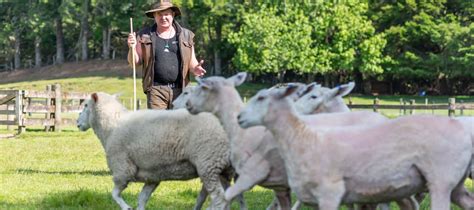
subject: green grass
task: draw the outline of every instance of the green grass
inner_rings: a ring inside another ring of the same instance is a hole
[[[110,194],[112,187],[112,178],[108,171],[103,150],[98,140],[92,131],[84,132],[79,132],[73,127],[65,127],[62,133],[51,133],[41,132],[42,126],[27,127],[27,132],[13,138],[0,139],[0,209],[119,209]],[[101,91],[109,93],[122,93],[121,98],[127,107],[130,107],[129,101],[133,96],[133,80],[128,77],[116,77],[109,75],[99,75],[65,79],[45,80],[1,84],[0,89],[45,90],[46,85],[59,83],[64,91],[79,92],[92,92]],[[193,206],[201,185],[198,179],[187,181],[175,181],[163,182],[155,192],[147,205],[148,209],[189,209]],[[271,191],[258,187],[244,194],[250,209],[264,209],[271,201],[273,195]],[[246,83],[238,88],[243,98],[248,99],[260,89],[270,85]],[[142,184],[131,184],[129,188],[124,192],[124,196],[129,204],[136,206],[137,198]],[[399,104],[399,98],[402,97],[408,100],[412,98],[417,99],[416,103],[424,103],[424,98],[418,97],[404,96],[378,96],[382,104]],[[354,104],[371,104],[374,96],[351,96]],[[144,101],[146,97],[141,91],[141,80],[137,79],[138,98]],[[399,111],[393,109],[386,114],[385,110],[381,113],[391,116],[397,116]],[[429,97],[442,103],[447,102],[447,97]],[[474,97],[460,96],[458,100],[474,101]],[[429,203],[426,198],[422,205],[421,209],[429,209]],[[13,133],[15,131],[0,129],[0,135]],[[234,203],[231,209],[238,209],[238,205]],[[467,184],[472,190],[472,183],[468,180]],[[74,118],[78,114],[71,114],[67,116]],[[474,115],[471,111],[468,115]]]
[[[0,209],[118,209],[110,194],[112,187],[112,178],[109,174],[103,150],[99,142],[92,131],[82,132],[67,130],[60,133],[48,133],[31,131],[11,139],[0,140],[0,190]],[[149,209],[191,209],[201,186],[199,179],[188,181],[176,181],[162,182],[148,204]],[[267,190],[256,188],[245,195],[254,209],[260,209],[271,201],[272,194]],[[136,206],[137,197],[142,184],[132,184],[124,193],[125,199],[131,204]]]
[[[112,178],[109,173],[102,147],[92,131],[80,132],[71,128],[59,133],[48,133],[31,130],[14,138],[0,140],[0,190],[0,209],[118,209],[118,205],[113,200],[110,194],[112,187]],[[198,179],[187,181],[169,181],[161,183],[147,205],[148,209],[191,209],[194,203],[201,185]],[[245,198],[250,209],[264,209],[272,200],[272,191],[257,187],[244,194]],[[142,185],[134,182],[124,193],[124,197],[129,204],[135,206],[137,205],[137,197]],[[426,198],[422,205],[422,209],[428,209],[429,203]],[[238,209],[238,205],[234,203],[231,209]],[[472,182],[466,183],[472,190]]]

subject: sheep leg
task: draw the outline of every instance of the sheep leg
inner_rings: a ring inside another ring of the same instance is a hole
[[[209,208],[210,209],[229,209],[230,206],[229,203],[224,200],[224,190],[222,185],[220,181],[218,173],[209,172],[205,173],[201,173],[197,172],[199,173],[204,186],[209,194],[211,199],[211,204]]]
[[[303,203],[299,200],[296,200],[295,204],[292,206],[291,210],[299,210],[301,208],[302,204]]]
[[[381,210],[390,210],[390,206],[389,203],[382,203],[377,205],[376,205],[374,209],[376,210],[378,208]]]
[[[114,181],[114,188],[112,192],[112,197],[121,208],[123,210],[130,210],[132,209],[124,200],[121,196],[122,191],[127,188],[128,183],[126,182],[122,182]]]
[[[280,208],[278,209],[285,210],[290,210],[291,206],[291,194],[289,189],[282,191],[278,191],[274,190],[276,198],[277,204]]]
[[[431,207],[432,210],[449,210],[450,208],[450,198],[451,190],[440,188],[434,187],[430,187],[430,191]]]
[[[260,157],[255,157],[259,155],[252,155],[247,161],[241,170],[239,170],[239,177],[234,184],[228,188],[225,192],[225,199],[230,202],[234,197],[250,189],[258,183],[264,180],[268,175],[270,171],[270,168],[268,163]]]
[[[453,191],[451,195],[451,199],[453,203],[457,205],[463,209],[474,209],[474,199],[473,194],[466,189],[462,181]]]
[[[313,197],[317,199],[317,202],[319,206],[319,209],[324,210],[338,210],[340,204],[345,191],[344,181],[336,181],[336,182],[329,180],[322,180],[321,185],[316,188],[311,190],[312,196]]]
[[[159,182],[157,183],[145,183],[145,184],[142,189],[142,190],[139,195],[138,201],[138,205],[137,210],[145,210],[146,203],[147,203],[151,195],[155,190],[159,184]]]
[[[202,209],[202,207],[208,195],[208,193],[204,186],[205,185],[203,185],[199,194],[197,198],[195,206],[194,206],[193,210],[198,210]]]
[[[238,195],[237,195],[235,199],[232,201],[236,200],[238,201],[240,208],[240,210],[246,210],[248,209],[243,195],[242,193]],[[230,184],[230,180],[225,177],[222,177],[221,175],[221,182],[223,185],[224,189],[225,189],[229,188]],[[238,177],[236,174],[234,177],[235,181],[236,179],[237,181]]]
[[[419,204],[417,200],[416,200],[414,196],[409,196],[411,197],[407,198],[396,201],[397,203],[397,204],[401,210],[419,210]]]

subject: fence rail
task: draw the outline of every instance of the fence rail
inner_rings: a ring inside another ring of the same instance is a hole
[[[44,126],[44,131],[60,131],[62,126],[75,125],[75,119],[63,118],[63,114],[81,112],[82,108],[81,103],[90,96],[88,93],[62,92],[60,85],[48,85],[45,91],[21,90],[0,90],[0,125],[5,125],[10,129],[17,127],[19,133],[26,131],[26,126]],[[381,110],[400,110],[400,114],[414,114],[416,110],[442,110],[446,110],[449,116],[454,115],[458,110],[460,115],[464,115],[464,110],[474,110],[474,103],[456,103],[455,98],[449,98],[445,104],[428,104],[427,100],[422,104],[416,104],[414,99],[408,101],[400,99],[400,105],[395,105],[380,104],[380,100],[377,98],[373,100],[373,104],[354,104],[349,96],[349,102],[348,106],[352,109],[369,109],[378,112]],[[141,101],[137,100],[137,106],[141,107]],[[130,100],[130,105],[134,102]],[[38,119],[38,115],[43,117]]]
[[[75,125],[75,119],[63,119],[63,114],[68,113],[79,113],[82,109],[81,103],[90,96],[86,93],[62,92],[60,85],[56,84],[57,85],[48,85],[45,91],[19,90],[0,90],[0,115],[6,115],[6,119],[0,121],[0,125],[7,125],[9,129],[13,128],[9,126],[18,126],[18,133],[24,132],[26,130],[26,126],[44,126],[46,131],[60,131],[62,126]],[[38,115],[44,114],[44,118],[38,118],[37,115]],[[36,118],[31,115],[36,114]]]
[[[474,110],[474,103],[464,103],[462,100],[461,103],[456,103],[455,98],[449,98],[447,104],[428,104],[428,101],[425,101],[425,104],[415,104],[415,100],[411,100],[407,101],[400,98],[400,105],[396,105],[394,104],[390,105],[384,104],[380,104],[380,100],[376,97],[373,101],[373,104],[354,104],[350,97],[348,106],[352,109],[370,109],[375,112],[379,112],[379,110],[400,110],[400,113],[404,113],[409,112],[409,114],[415,114],[414,110],[446,110],[449,116],[454,116],[456,111],[459,111],[460,115],[464,115],[464,110]]]

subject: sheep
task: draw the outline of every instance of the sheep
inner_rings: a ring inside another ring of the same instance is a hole
[[[275,137],[277,147],[283,157],[291,188],[300,200],[308,204],[317,205],[324,210],[336,210],[341,201],[345,203],[366,202],[382,202],[408,196],[422,191],[426,187],[430,190],[432,210],[449,210],[451,191],[455,201],[463,189],[463,184],[472,153],[472,144],[470,137],[459,122],[446,117],[428,116],[410,116],[384,122],[371,126],[356,126],[340,128],[326,128],[318,129],[321,125],[308,126],[307,121],[295,113],[293,103],[285,97],[296,91],[292,86],[284,91],[270,94],[268,90],[263,90],[251,99],[238,116],[239,125],[243,128],[264,125]],[[353,113],[334,113],[343,119]],[[322,116],[312,115],[314,119]],[[355,146],[361,149],[354,150]],[[293,143],[297,139],[297,144]]]
[[[234,184],[226,190],[225,199],[229,200],[258,184],[264,187],[274,190],[276,199],[272,203],[267,209],[290,209],[291,200],[286,174],[284,170],[281,157],[278,154],[275,147],[268,143],[272,135],[265,131],[263,127],[244,130],[239,127],[236,120],[236,116],[243,104],[242,100],[235,87],[243,83],[247,74],[239,74],[227,79],[220,77],[212,77],[198,80],[199,84],[192,92],[186,104],[188,111],[192,114],[197,114],[201,112],[210,112],[218,118],[228,136],[231,152],[230,160],[239,177]]]
[[[242,107],[243,103],[235,87],[243,83],[246,75],[245,73],[240,73],[228,79],[220,77],[211,77],[204,79],[198,80],[199,84],[189,96],[187,107],[191,113],[210,112],[216,115],[220,120],[228,134],[231,145],[231,161],[240,177],[233,186],[226,190],[226,199],[228,200],[237,194],[245,191],[257,184],[275,190],[280,207],[284,209],[289,209],[290,205],[287,189],[286,173],[282,167],[283,163],[279,154],[275,154],[275,148],[268,144],[272,136],[262,128],[245,130],[239,129],[235,118],[236,114]],[[368,117],[365,116],[354,121],[362,122]],[[247,156],[251,156],[253,159],[247,160]],[[269,181],[274,182],[269,186]],[[275,201],[270,207],[274,207]],[[295,207],[299,206],[295,203]],[[368,115],[373,114],[369,112]]]
[[[183,87],[182,93],[173,101],[172,106],[173,104],[173,109],[177,109],[186,108],[186,102],[188,99],[190,94],[194,87],[195,86],[188,86],[184,88]]]
[[[194,86],[188,86],[183,89],[181,94],[173,101],[173,109],[179,109],[186,108],[186,102],[189,98],[191,92],[194,88]],[[206,199],[208,195],[207,191],[205,190],[204,185],[197,199],[198,201],[196,205],[201,207],[203,203]],[[239,194],[237,198],[238,201],[242,210],[247,208],[243,194]],[[223,180],[224,188],[227,188],[230,184],[224,181]]]
[[[355,85],[354,81],[349,83],[330,89],[314,83],[309,84],[307,89],[298,100],[294,104],[296,110],[301,114],[331,113],[338,112],[350,112],[349,108],[343,101],[342,97],[350,93]]]
[[[347,112],[350,110],[348,106],[343,101],[342,97],[348,94],[355,84],[352,82],[331,89],[323,87],[314,83],[308,85],[308,88],[304,94],[296,101],[294,105],[296,110],[300,113],[305,114],[310,114],[326,112]],[[471,132],[471,139],[474,145],[474,117],[457,117],[453,119],[458,120],[465,126],[467,130]],[[474,161],[471,161],[471,174],[474,174]],[[408,202],[406,199],[404,203],[408,204],[411,203],[411,206],[417,206],[417,203]],[[415,201],[415,199],[411,198],[410,201]]]
[[[453,119],[455,119],[462,123],[467,131],[470,132],[471,138],[471,139],[474,145],[474,117],[463,116],[461,117],[457,117]],[[471,178],[473,178],[474,170],[474,157],[473,159],[473,164],[471,164],[470,174]],[[473,151],[473,158],[474,156],[474,149]]]
[[[129,112],[112,96],[105,93],[94,93],[84,106],[77,123],[80,130],[84,131],[92,127],[95,133],[100,140],[105,151],[108,165],[112,173],[114,184],[112,196],[122,209],[132,209],[121,197],[121,192],[127,187],[128,182],[144,182],[145,184],[139,196],[138,203],[138,209],[144,209],[147,201],[160,182],[168,180],[185,180],[200,177],[206,190],[210,193],[211,199],[210,209],[223,209],[228,207],[228,203],[224,199],[224,190],[220,182],[221,176],[229,175],[233,172],[229,160],[229,144],[224,132],[217,119],[209,114],[191,115],[185,110],[142,110],[134,112]]]

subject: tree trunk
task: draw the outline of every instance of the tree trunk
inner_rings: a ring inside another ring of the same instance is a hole
[[[102,41],[102,55],[103,59],[109,59],[110,57],[110,43],[111,35],[110,31],[109,26],[107,26],[102,29],[103,38]]]
[[[61,64],[64,63],[64,38],[62,24],[62,18],[59,14],[55,19],[56,29],[56,62],[57,64]]]
[[[81,26],[82,36],[80,37],[81,49],[81,56],[82,54],[81,60],[86,61],[88,58],[88,45],[89,25],[88,21],[89,11],[89,0],[84,0],[83,2],[82,13]]]
[[[216,21],[217,26],[216,24],[215,30],[216,34],[215,41],[214,43],[216,43],[214,46],[214,63],[215,75],[222,75],[222,62],[220,50],[220,43],[222,43],[222,24],[220,21]]]
[[[41,58],[42,57],[41,52],[41,38],[38,34],[35,38],[35,67],[37,68],[41,67],[42,63]]]
[[[14,40],[14,69],[19,69],[21,64],[20,55],[20,45],[21,41],[20,34],[20,29],[17,27],[14,32],[15,39]]]

